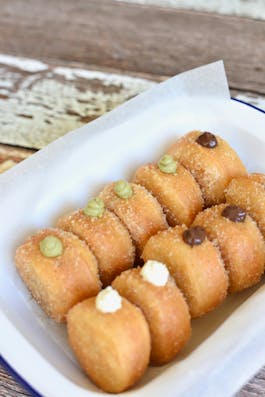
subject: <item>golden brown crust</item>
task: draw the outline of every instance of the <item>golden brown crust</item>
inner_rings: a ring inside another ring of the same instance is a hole
[[[222,204],[205,210],[197,215],[193,225],[199,225],[204,227],[209,238],[214,241],[219,247],[228,272],[230,281],[229,292],[237,292],[256,284],[260,279],[264,271],[265,259],[265,246],[263,238],[256,224],[248,214],[244,222],[233,222],[221,215],[222,211],[226,208],[227,204]]]
[[[19,273],[32,295],[41,306],[48,316],[59,322],[65,321],[65,317],[69,309],[77,303],[82,300],[97,294],[101,287],[96,260],[94,256],[85,243],[72,234],[58,229],[45,229],[40,231],[35,235],[30,237],[16,250],[15,259],[16,266]],[[48,235],[59,237],[64,245],[64,250],[61,256],[54,258],[47,258],[42,255],[39,248],[39,242]]]
[[[264,189],[265,187],[265,174],[261,173],[252,173],[247,176],[250,178],[250,179],[255,181],[263,185]]]
[[[211,149],[206,148],[197,143],[196,139],[201,135],[202,131],[193,131],[180,138],[168,151],[169,154],[173,155],[176,160],[180,161],[193,175],[200,186],[202,191],[206,206],[209,206],[220,203],[225,201],[224,189],[225,189],[232,178],[248,174],[247,173],[245,167],[236,153],[230,146],[228,143],[221,138],[216,136],[218,144],[215,148]]]
[[[187,304],[182,294],[175,284],[174,280],[170,278],[165,286],[161,287],[156,286],[144,280],[140,274],[140,268],[135,268],[124,272],[113,281],[112,286],[119,291],[120,294],[136,305],[142,310],[149,325],[151,336],[151,363],[155,365],[162,365],[173,359],[176,355],[184,346],[187,342],[191,333],[190,316]]]
[[[105,187],[99,196],[105,203],[106,207],[113,211],[121,220],[128,229],[137,248],[140,254],[148,238],[161,230],[165,230],[168,226],[161,207],[155,198],[142,186],[135,184],[131,184],[134,192],[133,196],[128,199],[122,199],[117,196],[114,191],[114,182]]]
[[[241,207],[247,211],[253,218],[256,222],[265,239],[265,174],[250,174],[249,177],[242,177],[233,179],[228,186],[225,193],[227,202]]]
[[[114,393],[118,393],[127,389],[137,382],[144,373],[149,362],[150,352],[150,335],[147,323],[141,311],[135,306],[125,299],[122,299],[122,308],[113,313],[103,313],[97,310],[95,306],[95,298],[90,298],[77,305],[69,311],[67,318],[67,325],[69,341],[80,364],[87,374],[96,385],[107,392]]]
[[[189,226],[198,212],[202,210],[203,204],[202,195],[199,186],[189,171],[179,164],[175,174],[167,174],[159,170],[158,166],[155,164],[148,164],[139,168],[136,172],[133,181],[143,186],[153,194],[163,208],[166,214],[168,222],[172,227],[178,224],[185,224]]]
[[[58,220],[57,225],[58,227],[73,233],[86,242],[96,257],[98,262],[100,276],[103,286],[109,285],[115,277],[123,271],[132,267],[135,259],[135,250],[130,236],[127,230],[119,220],[117,216],[110,211],[106,210],[101,218],[92,218],[84,214],[83,210],[79,210]]]
[[[150,238],[143,251],[142,258],[146,261],[150,259],[157,260],[166,264],[177,285],[184,294],[188,303],[192,317],[198,317],[212,310],[224,300],[227,294],[228,282],[228,278],[222,260],[218,251],[208,239],[206,238],[201,245],[191,247],[183,241],[182,235],[186,227],[176,226],[160,233]]]

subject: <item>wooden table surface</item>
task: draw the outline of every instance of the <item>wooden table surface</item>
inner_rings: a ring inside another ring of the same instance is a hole
[[[211,13],[177,8],[183,5],[183,1],[143,0],[131,0],[127,2],[122,0],[67,0],[56,2],[52,0],[0,0],[0,172],[3,172],[58,137],[96,118],[132,97],[174,74],[220,59],[224,60],[232,95],[265,109],[265,4],[257,0],[255,10],[249,6],[252,1],[242,1],[242,12],[231,8],[231,2],[225,0],[221,13]],[[0,368],[0,397],[30,396],[4,369]],[[237,397],[265,396],[265,367],[237,393]],[[201,1],[194,7],[205,11],[205,2]],[[218,10],[217,2],[213,0],[211,9]]]

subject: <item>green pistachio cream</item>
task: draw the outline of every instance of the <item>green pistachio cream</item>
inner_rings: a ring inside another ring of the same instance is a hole
[[[176,173],[177,167],[177,163],[170,154],[164,154],[166,155],[162,156],[158,163],[158,167],[160,170],[161,171],[165,173],[172,174]]]
[[[49,235],[40,241],[39,246],[41,252],[43,256],[51,258],[56,257],[62,255],[63,251],[63,245],[61,241],[58,237],[51,235]]]
[[[133,190],[131,184],[128,182],[124,180],[119,180],[121,181],[117,181],[114,185],[114,189],[115,193],[118,197],[123,199],[127,199],[131,198],[133,194]]]
[[[95,198],[90,200],[89,200],[86,206],[83,211],[85,215],[86,215],[93,218],[100,218],[103,216],[105,209],[104,203],[103,200],[98,197]]]

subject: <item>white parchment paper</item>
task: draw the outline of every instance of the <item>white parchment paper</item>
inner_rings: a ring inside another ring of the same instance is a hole
[[[1,333],[0,344],[3,357],[32,385],[45,397],[64,395],[74,397],[103,394],[81,372],[67,343],[65,328],[54,323],[46,317],[38,306],[33,302],[15,270],[13,259],[15,249],[27,235],[42,227],[53,226],[60,215],[79,207],[83,207],[88,199],[99,192],[106,182],[122,178],[130,178],[133,172],[139,165],[151,160],[156,160],[176,138],[192,129],[210,130],[224,137],[236,149],[250,171],[265,172],[264,114],[231,100],[222,61],[217,62],[176,76],[144,93],[97,120],[59,139],[31,157],[0,176],[0,220],[0,249],[1,255],[0,278],[0,325]],[[228,298],[220,308],[198,320],[193,321],[193,335],[190,343],[174,362],[161,368],[150,368],[140,383],[123,395],[144,396],[187,396],[221,397],[230,396],[256,371],[265,363],[265,346],[264,341],[265,323],[264,312],[265,290],[261,283],[254,288]]]

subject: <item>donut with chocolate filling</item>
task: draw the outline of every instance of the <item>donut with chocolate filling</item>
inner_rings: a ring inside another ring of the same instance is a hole
[[[201,188],[206,207],[224,202],[225,198],[224,190],[230,182],[232,178],[239,176],[243,176],[247,174],[245,167],[236,153],[224,139],[209,132],[196,131],[192,131],[181,138],[167,151],[186,168],[191,172]]]
[[[255,285],[260,279],[264,271],[265,261],[265,242],[256,224],[251,217],[247,214],[245,210],[235,205],[222,204],[207,209],[197,215],[193,224],[194,226],[199,225],[205,228],[208,237],[218,245],[229,276],[229,292],[236,292]]]
[[[220,304],[225,298],[227,294],[228,283],[228,279],[226,271],[218,249],[209,241],[203,228],[197,227],[188,229],[183,226],[177,226],[164,231],[160,232],[150,238],[143,251],[142,255],[143,261],[152,260],[160,261],[165,264],[180,290],[183,292],[189,306],[190,312],[192,317],[198,317],[212,310]]]
[[[241,207],[247,211],[256,222],[265,239],[265,174],[250,174],[249,176],[245,177],[236,178],[231,181],[226,190],[225,194],[227,202]]]

